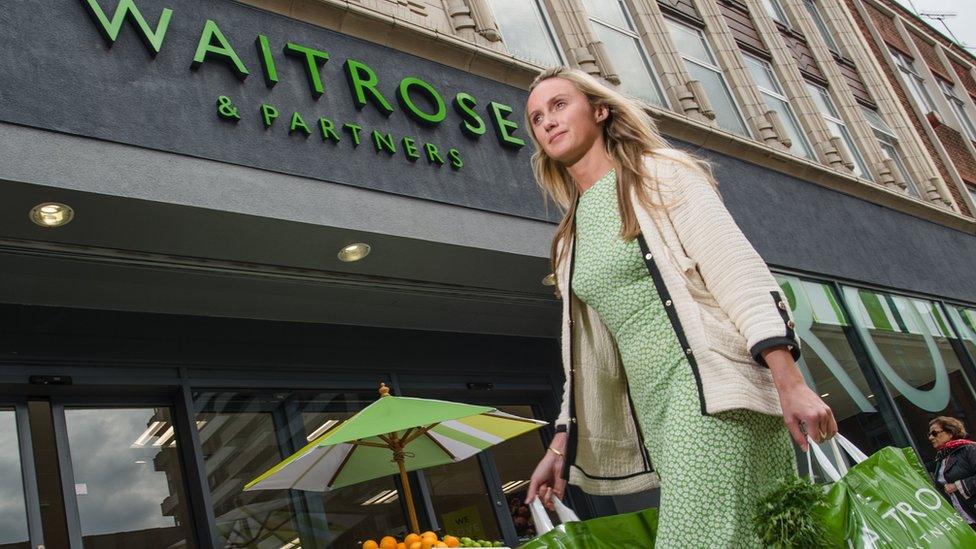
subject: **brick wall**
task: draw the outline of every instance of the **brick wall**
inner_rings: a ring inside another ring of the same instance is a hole
[[[976,181],[976,159],[970,154],[968,149],[965,144],[966,137],[954,129],[946,125],[940,125],[935,131],[948,153],[960,175],[965,181]]]
[[[968,68],[955,61],[950,58],[950,62],[953,68],[959,77],[963,84],[970,94],[976,98],[976,81],[972,76]]]
[[[960,190],[953,181],[948,170],[937,153],[934,145],[925,132],[922,124],[929,122],[920,120],[914,115],[914,111],[904,89],[900,86],[887,61],[888,52],[882,52],[877,43],[873,38],[865,22],[854,4],[861,0],[845,0],[848,7],[860,31],[866,38],[872,52],[879,60],[885,76],[890,83],[899,100],[909,114],[910,119],[922,141],[929,155],[935,163],[950,192],[960,208],[962,214],[971,217],[973,216],[963,199]]]
[[[941,76],[946,80],[951,81],[936,52],[933,45],[913,32],[910,32],[911,37],[920,51],[926,64],[934,73]],[[917,66],[915,70],[920,70]]]
[[[864,5],[866,10],[882,37],[888,44],[893,46],[907,54],[909,53],[909,49],[899,33],[892,19],[883,13],[873,5],[865,2]]]

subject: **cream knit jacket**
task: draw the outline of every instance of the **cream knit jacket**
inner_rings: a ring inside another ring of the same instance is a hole
[[[633,195],[637,219],[651,257],[645,257],[649,269],[658,271],[666,289],[661,299],[676,312],[675,332],[683,332],[687,355],[697,380],[702,414],[713,414],[739,408],[774,415],[783,414],[770,371],[762,364],[761,351],[776,347],[787,347],[798,359],[799,347],[787,305],[770,270],[742,233],[707,178],[681,161],[689,157],[676,149],[660,149],[646,156],[647,174],[659,191],[652,194],[663,207],[648,212]],[[568,481],[590,493],[604,495],[630,493],[655,487],[659,483],[642,445],[629,397],[627,382],[613,338],[597,314],[570,291],[570,261],[559,261],[556,279],[563,303],[562,328],[562,353],[566,380],[561,410],[555,425],[567,428],[570,438],[567,454]]]

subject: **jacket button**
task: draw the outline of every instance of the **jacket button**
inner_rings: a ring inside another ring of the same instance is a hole
[[[573,320],[569,320],[568,323],[569,327],[574,327],[575,323],[575,321]]]
[[[574,424],[578,423],[577,422],[577,420],[574,416],[572,419],[571,417],[571,422]]]
[[[670,300],[666,300],[665,302],[665,306],[668,307],[670,307],[672,305],[672,301]]]
[[[652,254],[650,253],[648,253],[644,256],[646,260],[651,260],[652,258]]]
[[[782,310],[786,310],[787,308],[787,307],[784,301],[779,301],[777,304],[780,309]]]
[[[693,354],[693,352],[691,348],[686,348],[685,351],[686,355],[690,355],[689,356]]]
[[[791,320],[787,322],[787,326],[792,329],[793,328],[795,328],[795,322],[792,320]]]

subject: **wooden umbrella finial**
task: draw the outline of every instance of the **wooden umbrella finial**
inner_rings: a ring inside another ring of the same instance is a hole
[[[389,396],[390,389],[384,384],[386,383],[381,382],[380,385],[379,391],[381,399],[383,397]]]

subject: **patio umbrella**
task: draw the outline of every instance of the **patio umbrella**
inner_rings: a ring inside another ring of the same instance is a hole
[[[413,532],[420,532],[406,472],[463,460],[503,441],[543,426],[547,422],[518,417],[490,407],[427,399],[391,396],[385,384],[381,384],[379,399],[350,418],[334,426],[304,447],[247,484],[244,490],[279,489],[296,489],[314,491],[328,491],[387,475],[399,474]]]

